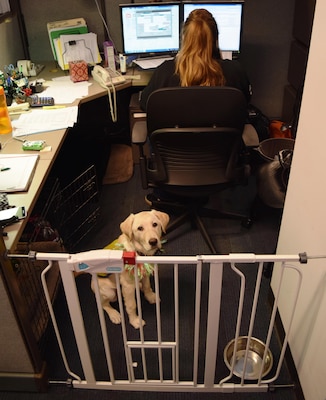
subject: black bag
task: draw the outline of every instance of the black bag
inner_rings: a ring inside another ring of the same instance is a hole
[[[265,115],[263,113],[260,109],[255,106],[251,104],[250,104],[248,108],[248,123],[252,124],[256,130],[260,142],[270,137],[269,134],[269,128],[270,122],[269,118]]]

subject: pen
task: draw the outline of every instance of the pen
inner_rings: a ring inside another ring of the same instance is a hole
[[[0,169],[1,172],[5,171],[10,170],[10,167],[5,167]]]

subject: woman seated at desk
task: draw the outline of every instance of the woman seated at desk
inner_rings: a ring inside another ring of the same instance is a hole
[[[212,14],[204,9],[196,9],[190,13],[183,27],[182,44],[180,51],[174,60],[168,60],[163,63],[155,70],[151,79],[147,87],[141,92],[140,104],[141,108],[146,111],[146,105],[149,95],[156,90],[165,87],[175,87],[180,86],[184,87],[195,86],[230,86],[242,90],[249,104],[251,96],[251,86],[248,78],[240,63],[232,60],[222,60],[218,43],[218,29],[217,24]],[[171,196],[156,188],[154,192],[145,196],[145,201],[151,206],[154,200],[171,198]]]
[[[239,62],[234,60],[222,60],[218,43],[218,29],[217,24],[212,14],[204,9],[196,9],[190,13],[183,27],[181,49],[174,60],[168,60],[163,63],[155,70],[151,79],[146,88],[142,91],[140,101],[141,108],[145,111],[148,97],[154,91],[163,87],[190,86],[229,86],[234,87],[242,91],[249,103],[251,96],[251,88],[249,80],[244,70]]]

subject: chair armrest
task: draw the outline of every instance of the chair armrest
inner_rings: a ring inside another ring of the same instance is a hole
[[[132,143],[140,145],[146,143],[147,137],[147,125],[146,120],[144,121],[145,120],[141,121],[138,121],[134,123],[132,131]]]

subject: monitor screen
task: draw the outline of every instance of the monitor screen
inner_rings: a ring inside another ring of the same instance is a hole
[[[240,48],[242,24],[243,1],[234,1],[230,2],[185,2],[183,6],[183,18],[186,19],[191,11],[197,8],[203,8],[212,13],[217,23],[219,31],[219,46],[221,51],[230,52],[239,52]]]
[[[180,3],[148,3],[144,4],[138,3],[133,3],[129,4],[121,4],[120,9],[122,29],[123,47],[123,53],[127,54],[160,53],[171,53],[179,51],[180,37]]]

